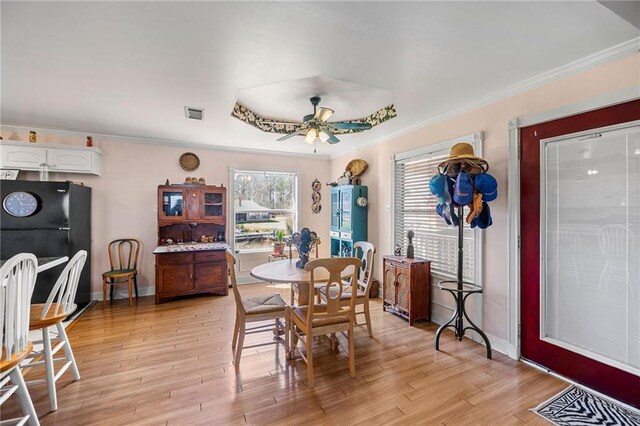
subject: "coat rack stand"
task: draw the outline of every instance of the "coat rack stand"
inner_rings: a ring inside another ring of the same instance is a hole
[[[449,321],[439,327],[436,333],[435,344],[435,349],[439,351],[439,340],[442,332],[448,327],[453,328],[457,339],[461,341],[465,334],[466,330],[471,330],[477,332],[485,342],[488,360],[492,358],[492,352],[490,342],[485,333],[469,318],[465,307],[466,299],[472,294],[483,293],[483,288],[463,281],[463,256],[464,206],[458,206],[457,214],[458,216],[458,256],[457,281],[443,281],[438,284],[440,289],[450,292],[455,299],[456,307],[453,315]],[[464,318],[468,322],[468,326],[464,327]]]

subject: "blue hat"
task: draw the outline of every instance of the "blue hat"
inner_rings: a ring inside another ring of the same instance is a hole
[[[448,225],[458,226],[459,222],[454,207],[452,203],[448,204],[438,204],[436,207],[436,213],[443,218]]]
[[[487,203],[483,201],[482,206],[483,204],[482,210],[478,216],[471,221],[471,228],[479,227],[481,229],[485,229],[492,225],[492,220],[489,207]]]
[[[475,178],[475,187],[477,191],[483,194],[483,200],[488,202],[496,199],[498,194],[497,189],[497,182],[495,178],[491,175],[487,173],[478,174]]]
[[[433,195],[437,197],[439,204],[446,204],[450,195],[448,196],[446,176],[442,174],[437,174],[432,177],[429,184],[430,190]]]
[[[458,175],[455,186],[455,189],[453,197],[454,201],[459,205],[467,205],[473,201],[473,183],[469,174],[465,172],[460,172]]]

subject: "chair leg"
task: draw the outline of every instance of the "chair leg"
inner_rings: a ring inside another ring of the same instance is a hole
[[[235,368],[237,372],[239,369],[240,361],[243,347],[244,343],[246,324],[246,320],[245,322],[244,317],[239,325],[239,329],[238,344],[236,348],[235,359]]]
[[[298,334],[298,330],[295,324],[292,324],[290,329],[291,333],[291,358],[293,359],[295,355],[295,351],[298,350],[298,342],[299,338],[297,332]]]
[[[351,377],[355,378],[356,373],[355,372],[355,360],[354,339],[354,335],[353,337],[354,332],[353,323],[350,323],[348,333],[349,356],[349,363],[350,373]]]
[[[286,358],[288,359],[292,357],[291,353],[292,354],[290,346],[290,309],[289,307],[285,307],[285,342]]]
[[[136,300],[137,301],[139,297],[138,293],[137,280],[137,275],[134,275],[133,278],[134,287]]]
[[[114,279],[110,288],[110,299],[112,304],[115,297],[115,288],[116,286],[114,285],[115,281]]]
[[[43,339],[46,380],[47,384],[50,403],[50,411],[57,411],[57,399],[53,358],[49,328],[46,327],[42,329]]]
[[[331,333],[330,338],[330,347],[332,351],[335,351],[336,349],[336,335],[335,333]]]
[[[103,307],[106,307],[107,297],[107,286],[108,288],[107,280],[104,276],[103,278]]]
[[[313,377],[313,365],[312,342],[312,337],[310,333],[305,336],[306,348],[307,371],[308,379],[307,377],[308,383],[308,387],[312,389],[314,384]],[[311,330],[309,327],[309,331]]]
[[[130,306],[133,306],[132,287],[133,283],[132,282],[132,278],[130,275],[128,278],[128,290]]]
[[[239,329],[239,314],[236,309],[236,314],[235,318],[233,334],[232,345],[232,349],[235,349],[237,344]]]
[[[20,407],[25,415],[29,415],[28,424],[32,426],[38,426],[40,425],[37,414],[30,396],[20,368],[19,366],[15,366],[9,374],[12,383],[17,386],[16,395],[18,399]]]
[[[367,299],[364,304],[364,310],[366,322],[368,333],[371,338],[373,337],[371,321],[370,312],[369,302]]]
[[[56,325],[58,332],[59,339],[64,342],[63,350],[64,350],[67,361],[71,363],[70,365],[72,372],[73,377],[75,381],[80,380],[80,375],[75,358],[73,354],[72,348],[64,327],[62,323],[58,322]]]

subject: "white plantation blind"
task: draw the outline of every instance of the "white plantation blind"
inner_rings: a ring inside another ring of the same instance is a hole
[[[541,248],[542,260],[541,289],[542,294],[541,329],[543,340],[636,375],[640,375],[640,124],[636,122],[599,130],[592,130],[587,134],[557,138],[543,142],[541,161]]]
[[[413,242],[416,257],[423,257],[432,261],[431,266],[432,273],[454,279],[457,275],[458,228],[448,225],[435,211],[437,200],[430,192],[429,181],[433,175],[437,173],[437,166],[448,156],[451,145],[461,141],[453,141],[449,143],[441,144],[432,151],[415,155],[398,155],[394,161],[394,245],[399,243],[405,255],[408,242],[406,235],[409,230],[413,230],[415,234]],[[463,275],[466,282],[475,283],[475,232],[465,223],[464,234],[464,254]]]

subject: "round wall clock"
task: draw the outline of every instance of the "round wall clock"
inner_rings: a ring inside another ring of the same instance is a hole
[[[194,171],[199,167],[200,163],[199,157],[195,154],[191,152],[186,152],[181,155],[179,161],[180,166],[186,171]]]
[[[31,193],[20,191],[9,193],[3,200],[3,209],[10,215],[16,217],[27,217],[36,213],[40,206],[40,200]]]

